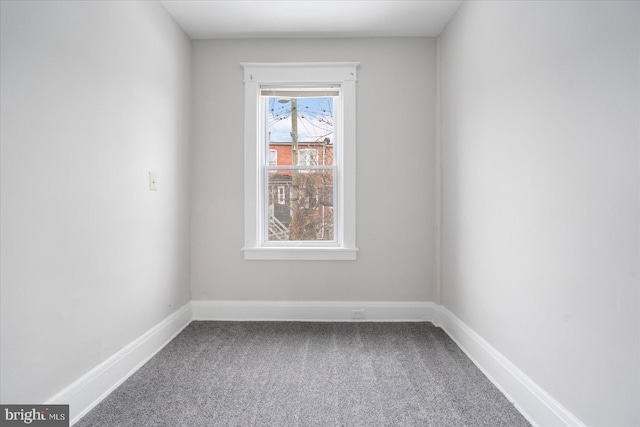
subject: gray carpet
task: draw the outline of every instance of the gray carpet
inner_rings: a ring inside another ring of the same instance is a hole
[[[121,426],[369,426],[529,426],[524,418],[473,364],[444,332],[430,323],[218,322],[192,322],[184,331],[74,426],[80,427]]]

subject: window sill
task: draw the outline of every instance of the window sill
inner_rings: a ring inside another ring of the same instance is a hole
[[[272,248],[243,248],[244,256],[244,260],[328,260],[343,261],[356,260],[358,248],[314,248],[302,247],[290,248],[274,247]]]

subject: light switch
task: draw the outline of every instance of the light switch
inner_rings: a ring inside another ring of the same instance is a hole
[[[157,191],[157,173],[155,172],[149,172],[149,190],[152,191]]]

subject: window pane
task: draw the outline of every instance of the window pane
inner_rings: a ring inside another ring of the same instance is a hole
[[[302,169],[300,170],[270,170],[268,174],[268,217],[266,222],[268,226],[267,241],[273,241],[292,240],[297,241],[334,241],[333,191],[334,187],[334,170],[316,170]]]
[[[266,117],[268,136],[268,149],[276,151],[277,166],[301,166],[334,165],[334,97],[298,98],[287,98],[267,97],[267,106]]]

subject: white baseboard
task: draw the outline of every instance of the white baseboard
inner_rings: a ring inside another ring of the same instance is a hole
[[[327,301],[192,301],[193,313],[193,320],[261,321],[265,320],[278,321],[431,321],[434,304],[430,302],[377,302],[365,301],[361,302]]]
[[[171,315],[127,346],[50,399],[46,404],[70,404],[71,426],[76,422],[159,351],[193,320],[266,321],[420,321],[430,321],[444,330],[478,367],[534,426],[584,426],[584,424],[468,326],[447,309],[431,302],[388,302],[302,301],[192,301]]]
[[[446,308],[438,305],[433,310],[434,323],[442,328],[468,356],[474,363],[534,426],[586,426],[510,361]]]
[[[70,404],[70,424],[72,425],[88,412],[160,350],[189,324],[192,319],[191,303],[188,303],[135,340],[47,401],[46,404]]]

